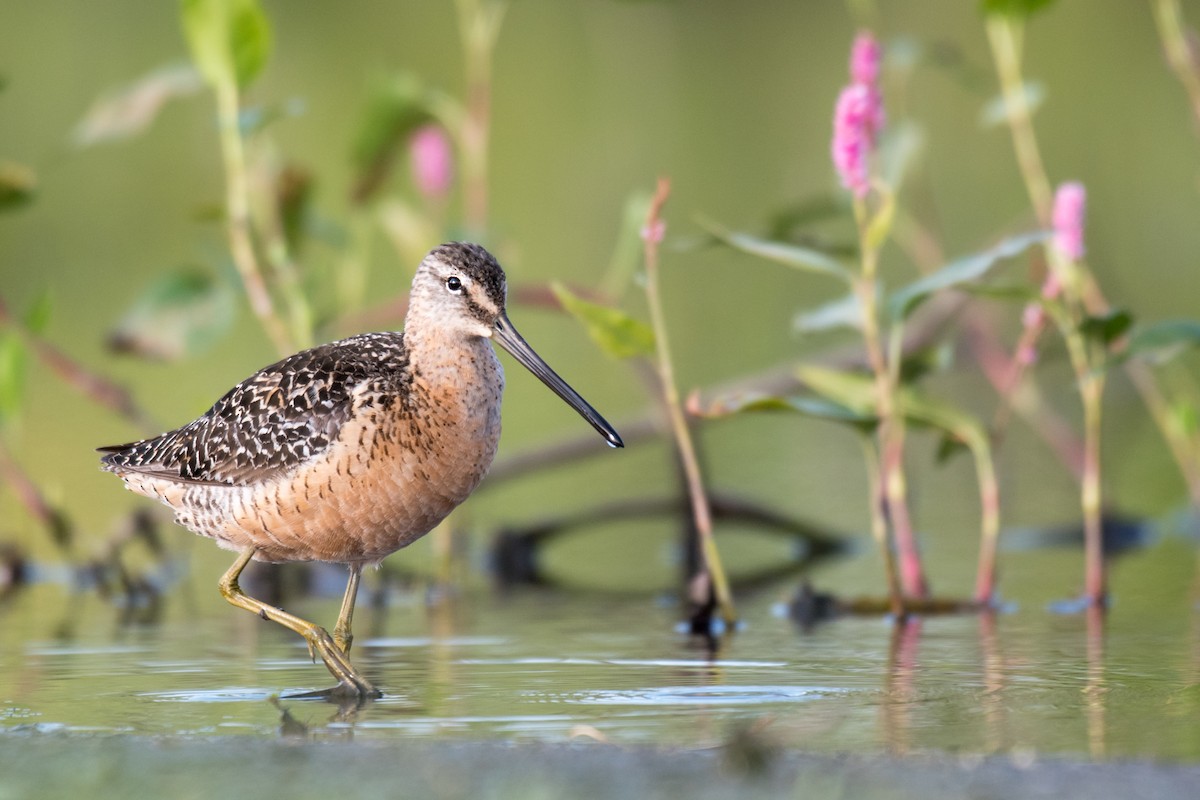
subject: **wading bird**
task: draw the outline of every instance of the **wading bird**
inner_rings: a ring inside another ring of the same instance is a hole
[[[612,447],[623,446],[618,433],[535,353],[506,318],[506,276],[494,257],[478,244],[452,243],[438,246],[423,259],[414,278],[403,332],[362,334],[300,352],[259,371],[230,390],[197,420],[153,439],[101,448],[103,468],[120,476],[129,490],[158,500],[174,510],[176,523],[241,554],[218,584],[227,601],[301,634],[339,682],[324,695],[375,698],[381,693],[349,662],[352,616],[362,569],[425,535],[471,494],[485,475],[497,450],[504,374],[489,340],[494,340],[592,424]],[[349,566],[348,584],[332,637],[326,629],[244,594],[237,582],[248,562],[328,561]]]

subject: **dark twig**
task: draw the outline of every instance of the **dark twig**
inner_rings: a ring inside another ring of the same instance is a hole
[[[88,369],[39,336],[30,331],[13,316],[0,297],[0,325],[6,326],[19,333],[37,356],[48,368],[68,385],[90,400],[113,411],[144,430],[156,430],[152,421],[135,402],[129,392],[112,381]]]

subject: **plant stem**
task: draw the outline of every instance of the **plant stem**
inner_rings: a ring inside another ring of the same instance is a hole
[[[1053,194],[1041,157],[1033,127],[1021,73],[1020,56],[1022,25],[1005,14],[991,14],[986,22],[987,33],[995,61],[1007,112],[1007,116],[1019,167],[1039,224],[1048,228],[1051,224]]]
[[[880,475],[880,460],[871,436],[864,434],[861,438],[868,478],[869,505],[872,536],[880,552],[880,556],[884,567],[891,612],[897,620],[905,616],[905,602],[897,579],[895,560],[888,534],[887,520],[884,511],[885,500]]]
[[[39,335],[30,330],[18,319],[13,317],[0,296],[0,327],[8,327],[21,337],[39,359],[65,383],[88,399],[116,413],[147,433],[152,433],[160,429],[138,405],[128,391],[113,381],[91,370]]]
[[[683,466],[694,518],[706,569],[709,574],[720,613],[727,626],[732,627],[738,620],[729,586],[714,538],[711,509],[689,428],[685,420],[674,374],[666,326],[659,292],[658,269],[658,244],[655,232],[662,227],[661,210],[669,195],[669,182],[664,178],[659,180],[657,190],[647,216],[644,251],[646,277],[645,292],[655,338],[659,379],[664,396],[664,402],[680,460]]]
[[[1104,379],[1102,373],[1095,371],[1082,378],[1081,386],[1084,414],[1084,431],[1085,455],[1081,494],[1085,536],[1085,596],[1089,604],[1095,607],[1104,607],[1107,601],[1107,586],[1102,534],[1101,438],[1101,420]]]
[[[273,301],[261,274],[253,243],[249,205],[248,180],[239,117],[240,105],[238,88],[232,80],[217,85],[216,94],[219,132],[226,183],[226,220],[232,258],[240,276],[252,309],[278,351],[283,355],[295,349],[284,324],[275,310]]]
[[[907,486],[903,462],[905,429],[902,411],[898,407],[895,396],[899,368],[898,364],[889,365],[882,346],[879,319],[877,273],[877,250],[869,243],[867,233],[868,213],[865,202],[856,199],[854,204],[862,261],[862,272],[855,285],[862,310],[863,333],[868,361],[874,374],[879,419],[879,441],[880,478],[894,537],[899,565],[901,586],[905,595],[921,599],[928,597],[928,587],[916,542],[907,501]]]
[[[463,182],[464,224],[474,236],[482,236],[487,229],[488,209],[488,146],[490,131],[491,88],[493,53],[508,3],[499,0],[457,0],[459,30],[463,48],[466,85],[465,113],[459,133]]]
[[[989,448],[985,439],[972,448],[975,458],[981,508],[981,523],[980,546],[975,595],[976,602],[986,607],[994,602],[997,582],[997,552],[1000,527],[1000,505],[999,486]]]
[[[287,241],[278,191],[285,172],[277,158],[264,156],[252,175],[256,179],[255,192],[258,199],[257,217],[262,251],[286,302],[291,328],[292,345],[298,349],[312,346],[313,332],[313,317],[310,304],[305,294],[300,274]]]
[[[1101,418],[1104,375],[1101,369],[1104,354],[1094,355],[1080,327],[1086,314],[1081,295],[1080,267],[1076,264],[1060,262],[1055,268],[1063,271],[1063,307],[1047,306],[1062,331],[1081,397],[1084,421],[1084,451],[1081,478],[1081,509],[1083,517],[1085,540],[1085,598],[1092,607],[1103,607],[1107,601],[1107,593],[1102,535],[1102,510]]]
[[[1153,0],[1153,10],[1159,33],[1168,62],[1188,95],[1196,123],[1200,126],[1200,67],[1197,63],[1183,23],[1179,0]]]

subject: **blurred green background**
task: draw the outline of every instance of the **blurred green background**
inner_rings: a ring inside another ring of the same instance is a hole
[[[695,235],[699,216],[755,232],[777,210],[836,188],[829,153],[830,117],[858,21],[847,4],[790,0],[654,2],[516,0],[506,16],[494,64],[490,235],[515,287],[555,280],[593,286],[609,261],[626,198],[664,174],[672,179],[668,240]],[[53,308],[46,336],[70,355],[127,385],[165,428],[183,423],[276,354],[243,304],[232,333],[204,355],[179,363],[149,363],[106,351],[106,334],[158,274],[192,263],[223,270],[228,257],[223,229],[210,218],[224,191],[210,94],[172,101],[144,135],[81,149],[70,138],[95,98],[160,66],[187,59],[175,2],[28,3],[0,0],[0,157],[37,172],[37,196],[30,206],[0,216],[0,297],[19,311],[48,290]],[[1081,179],[1089,189],[1088,256],[1108,296],[1146,321],[1194,315],[1200,147],[1184,93],[1164,62],[1148,4],[1118,0],[1062,0],[1030,21],[1024,72],[1047,90],[1034,122],[1052,180]],[[353,173],[350,153],[373,86],[400,72],[413,72],[432,86],[460,95],[464,76],[454,8],[450,2],[263,2],[275,33],[275,51],[245,103],[302,108],[270,129],[280,152],[313,172],[319,217],[342,225]],[[889,49],[915,54],[904,108],[889,108],[892,122],[912,121],[923,133],[923,201],[932,206],[948,256],[973,252],[1006,231],[1034,225],[1006,129],[981,124],[981,110],[997,91],[977,2],[909,1],[878,3],[873,26]],[[798,339],[790,333],[794,312],[834,296],[836,285],[724,250],[667,250],[662,286],[681,388],[712,385],[824,350],[839,338]],[[816,422],[766,415],[707,427],[703,436],[711,482],[844,532],[866,531],[865,481],[858,449],[850,435]],[[138,432],[33,365],[24,413],[4,433],[19,463],[78,522],[84,549],[103,540],[137,499],[99,471],[93,447],[138,438]],[[666,448],[645,445],[479,494],[463,511],[483,527],[676,488]],[[935,586],[964,593],[971,584],[977,527],[974,478],[962,461],[947,470],[933,463],[934,442],[914,437],[911,452],[917,521],[932,556]],[[1184,488],[1157,434],[1124,378],[1109,388],[1106,464],[1110,501],[1120,510],[1156,516],[1184,502]],[[510,313],[531,344],[618,427],[649,408],[640,383],[627,366],[605,359],[570,319],[519,306]],[[1077,489],[1041,442],[1017,425],[1000,455],[1006,525],[1043,525],[1077,518]],[[566,545],[550,565],[585,582],[642,586],[666,575],[662,550],[671,524],[663,520]],[[501,457],[587,430],[574,414],[508,360],[509,376]],[[936,390],[990,418],[995,399],[968,358],[933,383]],[[405,290],[413,272],[379,234],[372,249],[370,295],[381,300]],[[0,535],[45,558],[53,548],[8,491],[1,494]],[[1040,368],[1055,404],[1077,420],[1069,370],[1053,347]],[[883,270],[893,286],[918,274],[901,252],[889,247]],[[852,589],[877,585],[875,568],[841,576]],[[402,171],[389,182],[389,192],[408,192]],[[1019,308],[1000,308],[1013,332]],[[318,245],[305,258],[334,259]],[[1073,590],[1069,574],[1057,595]]]

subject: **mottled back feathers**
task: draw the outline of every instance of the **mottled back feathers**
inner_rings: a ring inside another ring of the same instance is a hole
[[[115,473],[136,472],[185,482],[243,485],[267,479],[313,458],[330,446],[353,411],[356,391],[362,396],[359,402],[389,404],[404,398],[411,376],[402,333],[366,333],[297,353],[259,371],[227,392],[207,413],[187,425],[149,440],[102,448],[104,468]]]

